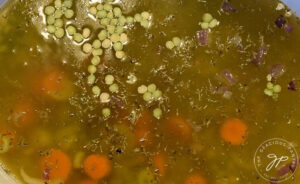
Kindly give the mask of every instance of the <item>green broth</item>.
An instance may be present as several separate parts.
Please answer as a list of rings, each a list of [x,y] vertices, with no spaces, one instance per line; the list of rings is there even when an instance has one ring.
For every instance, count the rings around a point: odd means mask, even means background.
[[[124,47],[126,58],[123,62],[115,57],[113,51],[104,51],[96,73],[96,83],[103,92],[107,92],[115,98],[105,104],[92,94],[91,86],[87,84],[87,68],[92,57],[82,52],[80,47],[66,36],[61,39],[54,39],[52,35],[46,36],[41,10],[49,2],[28,0],[8,3],[1,11],[0,31],[0,130],[9,128],[16,131],[17,143],[9,152],[0,155],[7,168],[21,180],[20,168],[24,169],[30,176],[42,179],[42,171],[40,167],[40,159],[49,149],[59,149],[68,155],[73,163],[78,152],[83,152],[85,157],[91,154],[104,154],[110,159],[112,166],[110,174],[97,183],[125,184],[162,183],[183,183],[190,173],[200,173],[210,184],[255,183],[269,183],[260,178],[254,167],[253,160],[256,149],[264,141],[270,138],[278,137],[291,141],[299,153],[300,107],[300,93],[286,89],[292,79],[300,80],[300,55],[299,51],[300,35],[299,19],[294,16],[286,19],[295,28],[290,34],[276,27],[274,21],[283,12],[274,10],[278,2],[272,0],[256,1],[246,0],[242,2],[235,0],[230,1],[238,12],[227,13],[219,11],[223,0],[204,1],[190,0],[164,0],[160,1],[142,0],[121,0],[119,5],[124,11],[126,16],[133,16],[137,13],[147,11],[152,15],[151,27],[147,29],[136,23],[126,31],[129,41]],[[55,99],[36,91],[36,87],[43,79],[44,74],[49,74],[53,69],[61,71],[72,83],[67,98]],[[248,128],[249,133],[246,141],[241,145],[233,146],[221,139],[220,128],[227,118],[238,118],[244,121]],[[90,42],[96,38],[100,30],[99,24],[87,16],[88,4],[82,1],[74,1],[76,21],[71,22],[78,28],[87,27],[92,30]],[[287,71],[275,82],[283,87],[276,101],[263,93],[267,83],[266,77],[272,64],[282,63]],[[201,29],[202,14],[210,12],[221,24],[210,31],[208,46],[199,46],[196,33]],[[16,126],[12,118],[15,106],[25,101],[33,105],[34,122],[27,126]],[[138,144],[135,138],[138,119],[144,112],[148,112],[151,120],[149,128],[152,137],[148,143]],[[191,128],[191,137],[184,141],[164,125],[173,116],[181,117]],[[163,95],[161,99],[148,103],[137,90],[140,85],[155,84]],[[152,159],[159,152],[164,154],[166,158],[164,177],[160,177]],[[76,184],[88,177],[82,168],[78,169],[73,168],[66,183]],[[251,61],[260,47],[262,39],[269,48],[260,66],[255,66]],[[103,78],[109,74],[113,75],[119,88],[118,93],[111,93]],[[225,70],[231,71],[237,82],[233,85],[228,85],[217,78]],[[212,93],[213,86],[225,86],[232,94],[230,99],[223,98],[221,94]],[[182,47],[170,50],[164,45],[174,37],[179,37],[184,43]],[[151,181],[142,182],[138,179],[141,172],[150,172]],[[152,116],[152,111],[159,107],[163,114],[157,119]],[[127,83],[128,75],[134,75],[138,80],[133,84]],[[110,116],[106,118],[101,114],[104,108],[110,108]],[[295,183],[299,182],[299,171],[296,171]],[[241,43],[236,45],[234,39],[241,38]]]

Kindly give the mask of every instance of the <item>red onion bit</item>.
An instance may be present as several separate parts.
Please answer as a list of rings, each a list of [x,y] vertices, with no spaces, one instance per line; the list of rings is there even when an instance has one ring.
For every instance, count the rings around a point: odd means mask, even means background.
[[[46,168],[43,172],[43,176],[42,174],[43,179],[48,180],[50,179],[50,171],[52,171],[48,168]]]
[[[236,8],[232,6],[232,4],[228,2],[223,2],[222,7],[221,5],[221,10],[222,10],[226,12],[236,12]]]
[[[200,30],[202,31],[198,31],[197,34],[198,42],[200,46],[204,46],[207,45],[208,33],[209,33],[208,30]]]
[[[124,108],[124,104],[123,103],[119,98],[112,95],[111,98],[114,103],[120,108]]]
[[[278,28],[282,28],[286,23],[286,21],[283,15],[281,15],[275,20],[275,24]]]
[[[263,44],[262,45],[256,53],[254,59],[253,57],[252,63],[258,66],[262,64],[264,56],[267,54],[267,46]]]
[[[275,64],[270,67],[270,71],[269,71],[272,77],[272,78],[276,79],[283,75],[286,71],[285,67],[281,64]]]
[[[293,30],[294,29],[293,26],[289,25],[291,24],[286,24],[284,27],[284,28],[287,33],[291,33]]]
[[[226,83],[232,86],[233,85],[236,83],[236,80],[232,73],[228,70],[224,70],[222,73],[222,77],[225,81]]]
[[[293,91],[297,91],[298,89],[296,85],[296,80],[291,80],[293,81],[289,82],[288,87],[288,89]]]

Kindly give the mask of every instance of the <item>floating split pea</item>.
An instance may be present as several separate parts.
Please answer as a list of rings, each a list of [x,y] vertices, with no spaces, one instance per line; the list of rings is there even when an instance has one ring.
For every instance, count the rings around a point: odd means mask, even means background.
[[[105,84],[109,85],[113,84],[114,80],[114,76],[112,75],[106,75],[105,78]]]
[[[158,98],[159,100],[162,95],[162,92],[159,90],[155,90],[153,93],[153,95],[154,99],[158,100]]]
[[[119,89],[118,85],[115,83],[109,86],[109,91],[113,93],[118,93]]]
[[[87,79],[88,84],[92,85],[93,84],[94,84],[96,78],[95,75],[91,74],[90,74]]]
[[[63,37],[65,33],[64,34],[64,29],[60,28],[57,28],[57,29],[54,34],[56,34],[54,35],[58,38],[62,38]]]
[[[100,99],[101,103],[108,103],[110,100],[110,95],[108,93],[104,92],[100,94]]]
[[[100,64],[100,62],[101,60],[99,56],[94,56],[91,61],[92,64],[96,66],[99,64]]]
[[[67,27],[67,33],[71,36],[73,36],[76,32],[76,28],[75,27],[70,25],[70,26]]]
[[[102,115],[106,118],[110,116],[111,114],[111,110],[109,108],[106,108],[102,109]]]
[[[147,92],[144,93],[143,96],[144,101],[148,102],[152,100],[152,93],[147,91]]]
[[[84,37],[85,39],[89,37],[91,33],[91,30],[88,28],[84,28],[82,32],[83,39]]]
[[[154,84],[149,84],[147,88],[148,91],[152,93],[155,92],[156,88],[156,85]]]
[[[156,119],[160,119],[162,115],[162,110],[159,108],[155,108],[153,111],[153,115]]]
[[[92,45],[94,49],[99,49],[101,46],[101,41],[97,39],[95,40],[94,40]]]
[[[148,89],[146,85],[142,85],[138,87],[138,92],[139,94],[143,94],[147,92]]]
[[[97,69],[96,66],[93,65],[89,65],[88,67],[88,71],[91,75],[92,74],[96,73]]]
[[[78,43],[82,42],[84,38],[83,38],[82,34],[78,33],[75,33],[73,37],[74,41]]]
[[[97,86],[93,86],[92,88],[92,92],[94,95],[99,96],[101,92],[101,89]]]
[[[116,51],[116,54],[115,54],[118,59],[121,59],[125,57],[125,52],[123,51]]]
[[[90,43],[86,43],[84,44],[82,50],[83,48],[83,52],[87,53],[91,53],[92,51],[92,45]]]

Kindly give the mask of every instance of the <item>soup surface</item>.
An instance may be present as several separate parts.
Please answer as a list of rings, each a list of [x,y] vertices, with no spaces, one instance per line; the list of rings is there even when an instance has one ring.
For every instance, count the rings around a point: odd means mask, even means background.
[[[155,183],[178,184],[226,184],[241,183],[245,184],[262,183],[300,183],[300,171],[296,169],[299,162],[296,152],[300,153],[300,94],[298,90],[300,86],[300,21],[285,5],[273,0],[233,0],[229,2],[221,0],[130,0],[110,1],[26,0],[9,2],[1,10],[0,25],[0,156],[7,172],[16,175],[21,183],[38,184],[48,183],[85,184],[107,183],[112,184],[146,184]],[[288,143],[264,148],[272,154],[266,154],[258,148],[263,142],[273,138]],[[269,170],[259,169],[258,157],[264,163],[270,163]]]

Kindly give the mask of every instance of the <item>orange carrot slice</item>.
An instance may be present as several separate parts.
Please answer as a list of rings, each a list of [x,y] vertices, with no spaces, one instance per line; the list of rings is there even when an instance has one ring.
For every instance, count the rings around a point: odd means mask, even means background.
[[[164,154],[163,153],[159,153],[153,157],[153,160],[154,166],[158,171],[159,176],[161,177],[165,176],[165,169],[166,159]]]
[[[166,123],[167,126],[166,127],[167,130],[166,130],[168,134],[172,135],[172,137],[173,137],[178,140],[178,139],[181,140],[186,141],[190,139],[191,139],[192,135],[192,131],[188,123],[183,120],[182,118],[174,116],[175,117],[171,117]]]
[[[192,174],[188,176],[185,181],[185,184],[205,184],[207,183],[205,178],[202,176],[198,174]]]
[[[134,131],[135,136],[138,144],[144,145],[148,143],[152,140],[151,128],[152,126],[153,116],[147,111],[146,111],[142,113],[141,117],[137,120],[136,125]]]
[[[220,133],[223,140],[232,144],[233,145],[239,145],[246,141],[247,135],[247,126],[242,120],[238,119],[227,119],[224,124],[221,126]]]
[[[59,70],[59,69],[55,69],[51,72],[47,74],[43,77],[40,85],[40,89],[44,94],[48,95],[54,99],[59,100],[63,100],[69,97],[72,92],[73,89],[71,81],[68,78],[65,73]]]
[[[93,180],[87,179],[82,181],[78,184],[97,184],[97,182]]]
[[[22,102],[17,104],[13,109],[12,116],[12,120],[17,127],[23,127],[31,125],[35,122],[35,116],[36,116],[33,105],[30,102],[26,101],[22,101]]]
[[[65,153],[61,151],[56,149],[53,149],[48,152],[50,153],[42,157],[41,160],[40,164],[43,171],[49,170],[49,179],[52,180],[60,179],[66,181],[71,171],[71,162],[69,158]]]
[[[92,154],[86,158],[83,164],[84,170],[86,174],[94,180],[98,180],[103,178],[110,174],[111,168],[111,163],[109,159],[104,155],[100,155]]]

